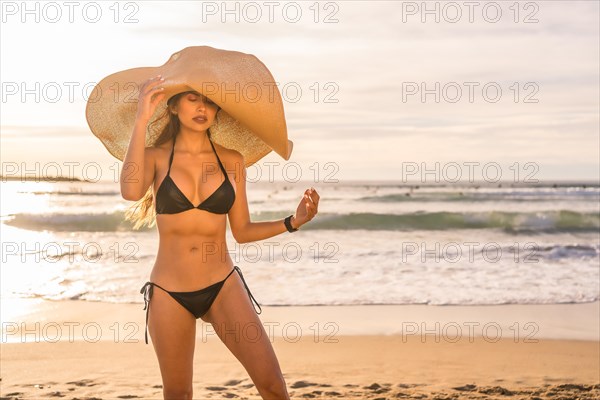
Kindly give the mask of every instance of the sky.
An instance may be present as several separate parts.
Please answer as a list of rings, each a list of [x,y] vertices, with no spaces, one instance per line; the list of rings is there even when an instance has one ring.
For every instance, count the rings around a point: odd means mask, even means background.
[[[123,69],[164,64],[172,54],[188,46],[203,45],[254,54],[270,69],[282,93],[289,137],[295,147],[288,162],[272,152],[253,167],[267,173],[262,163],[276,162],[271,180],[289,179],[284,172],[287,163],[298,163],[303,180],[320,181],[379,180],[431,180],[431,176],[482,179],[501,176],[502,180],[596,180],[600,179],[599,1],[476,2],[472,9],[464,2],[356,1],[310,2],[212,2],[190,1],[74,2],[72,9],[65,2],[1,1],[0,53],[1,106],[0,115],[2,174],[30,171],[69,172],[69,164],[77,176],[91,163],[100,166],[103,181],[121,167],[88,128],[85,117],[86,100],[94,84],[106,76]]]

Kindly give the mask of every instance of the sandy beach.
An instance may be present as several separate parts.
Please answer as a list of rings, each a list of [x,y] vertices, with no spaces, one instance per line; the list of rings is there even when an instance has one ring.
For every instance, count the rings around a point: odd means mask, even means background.
[[[548,305],[454,306],[376,306],[264,307],[261,317],[275,348],[292,398],[349,399],[446,398],[532,398],[595,399],[600,397],[599,302],[583,304]],[[141,304],[118,304],[76,301],[47,301],[18,299],[3,303],[0,397],[4,399],[35,399],[50,398],[81,399],[162,399],[161,377],[152,345],[143,342],[144,315]],[[194,375],[194,399],[261,399],[244,369],[205,323],[198,319]],[[17,316],[9,310],[18,303],[27,312]],[[516,329],[528,322],[536,328]]]

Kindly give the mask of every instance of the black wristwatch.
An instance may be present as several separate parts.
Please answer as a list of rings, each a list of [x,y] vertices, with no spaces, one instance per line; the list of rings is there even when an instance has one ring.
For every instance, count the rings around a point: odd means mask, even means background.
[[[289,215],[291,216],[286,217],[284,221],[284,223],[288,231],[289,232],[293,232],[298,231],[298,228],[293,228],[291,224],[291,219],[293,215]]]

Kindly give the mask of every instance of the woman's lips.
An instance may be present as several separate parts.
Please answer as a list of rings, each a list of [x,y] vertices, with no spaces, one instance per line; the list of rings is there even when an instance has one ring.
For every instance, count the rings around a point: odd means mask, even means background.
[[[198,117],[192,119],[195,120],[193,121],[200,123],[204,123],[208,120],[206,118]]]

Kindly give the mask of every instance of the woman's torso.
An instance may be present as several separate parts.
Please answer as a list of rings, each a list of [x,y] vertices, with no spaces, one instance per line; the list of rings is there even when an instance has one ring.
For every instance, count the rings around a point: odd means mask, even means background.
[[[218,214],[198,209],[193,209],[175,214],[158,214],[156,223],[159,235],[159,245],[156,260],[149,279],[173,291],[191,291],[201,289],[222,279],[234,266],[228,251],[226,241],[226,222],[227,214]],[[218,164],[215,154],[212,150],[198,155],[182,154],[175,152],[169,174],[173,182],[191,203],[196,206],[213,194],[224,183],[224,176]],[[154,202],[153,206],[156,207],[156,195],[169,170],[169,161],[173,144],[172,140],[156,149],[156,172],[153,184]],[[219,145],[214,145],[227,174],[227,154]],[[234,187],[234,177],[228,173],[229,180]]]

